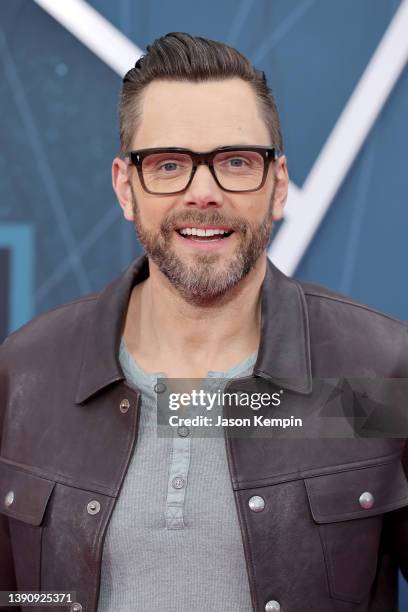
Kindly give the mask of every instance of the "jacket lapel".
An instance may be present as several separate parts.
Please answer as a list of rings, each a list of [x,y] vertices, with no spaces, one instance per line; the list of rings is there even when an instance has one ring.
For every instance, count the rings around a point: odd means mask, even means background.
[[[301,393],[309,393],[312,389],[309,330],[306,300],[300,285],[295,281],[287,277],[274,266],[268,258],[266,272],[262,289],[261,316],[261,338],[257,361],[254,367],[254,375],[265,378],[285,388]]]

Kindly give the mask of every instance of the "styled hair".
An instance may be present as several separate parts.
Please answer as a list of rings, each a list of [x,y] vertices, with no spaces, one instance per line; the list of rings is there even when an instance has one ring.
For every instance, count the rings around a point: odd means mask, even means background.
[[[283,152],[283,144],[279,117],[273,95],[267,84],[265,73],[257,70],[246,57],[237,50],[223,43],[200,37],[195,37],[187,33],[173,32],[157,39],[148,47],[147,51],[126,74],[123,81],[119,102],[119,119],[121,152],[124,153],[130,149],[133,136],[140,120],[141,99],[144,88],[154,80],[164,80],[200,82],[238,77],[247,82],[252,88],[258,99],[262,116],[269,131],[272,146]]]

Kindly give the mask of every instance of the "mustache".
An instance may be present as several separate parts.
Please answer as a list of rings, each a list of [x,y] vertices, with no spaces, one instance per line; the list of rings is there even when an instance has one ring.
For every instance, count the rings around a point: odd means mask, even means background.
[[[190,223],[193,225],[223,225],[228,227],[235,231],[245,234],[247,233],[249,225],[247,221],[240,217],[226,217],[215,210],[210,213],[208,211],[204,212],[192,210],[178,215],[172,215],[163,221],[161,225],[161,230],[163,234],[170,234],[175,228],[181,224]]]

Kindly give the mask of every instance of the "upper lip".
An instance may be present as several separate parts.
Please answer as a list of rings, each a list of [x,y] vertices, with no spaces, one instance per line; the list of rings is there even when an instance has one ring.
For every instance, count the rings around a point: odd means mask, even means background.
[[[175,229],[178,230],[186,228],[191,228],[207,230],[214,229],[219,229],[227,231],[233,231],[232,228],[226,225],[211,225],[213,224],[200,225],[192,223],[186,223],[175,226]]]

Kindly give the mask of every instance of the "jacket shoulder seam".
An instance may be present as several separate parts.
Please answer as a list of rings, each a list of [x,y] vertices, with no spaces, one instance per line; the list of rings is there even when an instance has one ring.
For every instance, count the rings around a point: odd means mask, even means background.
[[[345,298],[313,292],[306,290],[304,290],[305,295],[309,296],[341,303],[350,306],[364,310],[380,316],[400,325],[408,330],[408,323],[405,322],[372,307],[349,300]]]
[[[97,300],[97,295],[79,298],[59,305],[51,309],[41,313],[39,313],[19,328],[10,333],[3,341],[1,345],[2,347],[9,346],[9,341],[24,328],[49,315],[65,308],[68,308],[74,305]]]
[[[94,301],[97,299],[97,295],[94,295],[76,299],[57,306],[45,312],[40,314],[39,316],[48,314],[67,307],[82,303],[83,302]]]

